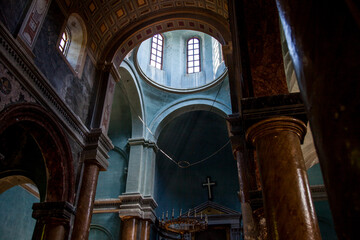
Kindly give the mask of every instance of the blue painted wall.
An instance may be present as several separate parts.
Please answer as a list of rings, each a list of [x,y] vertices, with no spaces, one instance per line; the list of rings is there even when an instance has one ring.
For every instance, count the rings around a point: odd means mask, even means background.
[[[116,85],[108,133],[108,135],[112,142],[115,148],[109,152],[109,166],[107,171],[100,172],[98,181],[96,199],[110,198],[116,198],[125,191],[128,161],[128,155],[129,153],[127,143],[128,140],[131,136],[131,117],[129,103],[119,85]]]
[[[89,235],[89,240],[115,240],[120,239],[120,226],[121,222],[118,213],[107,213],[103,214],[93,214],[92,219]]]
[[[229,208],[240,211],[240,204],[237,193],[239,191],[236,162],[232,155],[230,143],[214,156],[203,162],[185,169],[180,168],[159,152],[157,156],[156,163],[155,199],[159,205],[156,211],[158,217],[162,217],[162,212],[170,211],[174,208],[177,215],[180,209],[184,212],[204,202],[208,201],[208,189],[202,185],[206,180],[207,176],[211,177],[211,180],[216,182],[216,186],[212,187],[213,197],[213,201]],[[198,111],[183,114],[182,116],[176,118],[164,128],[159,138],[158,146],[177,161],[186,161],[193,163],[205,158],[222,147],[228,140],[225,119],[213,113],[204,111]]]
[[[36,222],[36,220],[32,218],[32,206],[34,202],[39,202],[39,200],[28,192],[19,186],[15,186],[0,195],[0,240],[31,240],[34,229]]]
[[[333,219],[331,213],[331,212],[328,201],[316,201],[318,202],[314,202],[314,205],[318,220],[321,233],[322,237],[322,239],[327,240],[333,240],[337,239],[336,233],[334,227]],[[307,172],[310,185],[322,185],[324,184],[321,170],[320,165],[321,164],[316,164],[310,168]]]

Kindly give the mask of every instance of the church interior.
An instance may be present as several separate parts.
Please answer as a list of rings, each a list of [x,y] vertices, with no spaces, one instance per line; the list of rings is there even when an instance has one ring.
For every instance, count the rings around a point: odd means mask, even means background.
[[[353,0],[336,1],[244,0],[24,0],[12,1],[0,0],[0,240],[116,240],[166,240],[170,239],[203,240],[228,240],[283,239],[310,240],[360,239],[357,221],[360,217],[360,113],[360,4]]]

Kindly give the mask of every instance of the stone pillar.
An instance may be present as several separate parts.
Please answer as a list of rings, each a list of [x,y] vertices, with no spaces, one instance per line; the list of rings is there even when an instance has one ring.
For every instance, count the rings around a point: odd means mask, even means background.
[[[156,218],[155,211],[154,211],[157,206],[157,204],[152,197],[144,197],[140,194],[124,194],[119,197],[121,201],[119,216],[122,221],[122,233],[121,231],[122,238],[120,239],[129,240],[136,239],[136,235],[138,227],[140,227],[140,240],[150,240],[150,225],[155,222]]]
[[[140,239],[143,240],[149,240],[150,238],[150,228],[151,222],[148,220],[142,220],[141,223],[141,232]]]
[[[99,171],[102,170],[106,170],[108,165],[106,158],[108,158],[107,152],[114,147],[113,146],[110,140],[103,134],[101,129],[93,129],[89,135],[87,144],[84,151],[84,169],[83,169],[81,185],[78,200],[75,219],[73,232],[72,237],[73,240],[88,240],[89,230],[93,210]]]
[[[121,218],[122,222],[121,239],[124,240],[137,240],[137,231],[139,220],[138,218],[134,217],[123,217]]]
[[[35,203],[33,206],[33,212],[32,216],[37,220],[35,228],[33,235],[32,240],[48,239],[55,240],[61,240],[68,239],[69,231],[69,225],[71,218],[74,213],[74,207],[70,203],[66,202],[45,202],[41,203]]]
[[[306,125],[301,121],[291,117],[274,117],[261,121],[255,124],[248,129],[246,135],[247,140],[255,146],[257,153],[262,185],[265,212],[269,239],[302,239],[306,240],[321,239],[320,233],[313,205],[304,162],[301,150],[300,143],[306,132]]]
[[[129,161],[128,168],[128,175],[126,185],[126,190],[125,194],[135,194],[139,193],[145,196],[152,196],[154,193],[155,162],[156,156],[156,144],[152,141],[141,138],[133,138],[128,140],[130,147]]]
[[[276,0],[281,21],[290,51],[302,96],[306,107],[327,193],[336,231],[339,239],[360,239],[357,221],[360,217],[360,192],[357,188],[360,184],[360,129],[359,125],[360,119],[359,109],[360,103],[360,73],[359,69],[360,63],[360,26],[359,1],[352,0],[340,1],[300,1]]]
[[[229,135],[231,142],[234,157],[237,163],[239,183],[239,194],[241,205],[241,209],[243,225],[243,229],[244,239],[248,240],[257,239],[258,234],[257,224],[254,220],[253,211],[252,207],[250,204],[250,197],[249,190],[251,189],[249,175],[253,175],[252,178],[255,178],[255,172],[249,173],[251,170],[249,165],[245,163],[254,159],[249,160],[248,150],[246,147],[245,137],[244,132],[242,126],[242,122],[238,115],[230,115],[227,119],[227,123]]]
[[[91,221],[92,214],[95,197],[98,177],[100,169],[98,165],[92,162],[88,161],[84,163],[83,177],[77,206],[76,215],[73,233],[73,239],[79,239],[83,240],[88,239],[89,229]]]

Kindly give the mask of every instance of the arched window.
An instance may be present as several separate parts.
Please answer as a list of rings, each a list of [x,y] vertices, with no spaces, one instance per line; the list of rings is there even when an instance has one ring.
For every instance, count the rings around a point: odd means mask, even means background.
[[[158,69],[162,69],[163,48],[164,42],[163,36],[161,34],[157,34],[152,37],[151,49],[150,60],[150,65]]]
[[[59,51],[63,54],[67,62],[71,67],[71,68],[80,78],[82,73],[85,61],[86,51],[85,51],[87,39],[86,27],[83,21],[79,15],[74,13],[69,16],[65,29],[60,38],[58,44]]]
[[[187,73],[191,74],[192,73],[196,73],[201,71],[201,66],[200,61],[201,63],[200,54],[200,40],[197,38],[192,38],[188,40],[187,45]]]
[[[63,33],[59,44],[59,48],[63,55],[66,56],[67,56],[67,53],[70,45],[71,39],[70,32],[68,28],[66,27]]]

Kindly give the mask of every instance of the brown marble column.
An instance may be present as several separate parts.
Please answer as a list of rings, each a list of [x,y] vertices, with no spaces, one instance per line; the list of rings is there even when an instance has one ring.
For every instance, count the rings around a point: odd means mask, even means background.
[[[274,117],[259,122],[250,127],[246,134],[246,138],[255,146],[257,153],[262,185],[265,212],[269,239],[302,239],[306,240],[321,239],[320,233],[313,205],[304,162],[300,146],[300,140],[302,140],[306,132],[306,126],[302,121],[289,117]]]
[[[243,230],[244,238],[248,240],[254,239],[258,239],[258,229],[257,224],[254,220],[253,211],[252,207],[250,204],[250,195],[249,190],[253,187],[251,183],[255,178],[255,172],[252,172],[252,170],[248,163],[254,159],[250,155],[248,150],[246,147],[246,142],[244,133],[242,129],[242,122],[238,115],[230,115],[227,119],[227,123],[228,131],[231,142],[233,154],[237,163],[238,176],[239,182],[239,196],[241,204],[241,208],[243,225]]]
[[[141,234],[140,239],[143,240],[149,240],[150,238],[150,224],[151,224],[149,220],[142,220],[141,223]]]
[[[336,231],[339,239],[360,239],[360,234],[357,221],[360,217],[360,193],[359,189],[360,181],[360,129],[359,125],[360,119],[359,109],[360,103],[360,43],[360,8],[358,0],[332,1],[322,1],[308,0],[302,1],[276,0],[280,17],[292,58],[300,89],[306,108],[322,172]]]
[[[70,203],[66,202],[44,202],[42,203],[35,203],[33,206],[33,212],[32,216],[37,220],[35,228],[33,235],[32,240],[41,240],[45,239],[54,240],[61,240],[68,239],[69,231],[69,223],[72,216],[74,212],[74,207]]]
[[[134,217],[123,217],[121,218],[122,222],[122,227],[121,236],[121,240],[136,240],[137,238],[137,230],[139,221],[138,218]],[[142,238],[141,238],[142,240],[144,239]]]
[[[72,237],[73,240],[84,240],[88,239],[89,229],[90,226],[95,197],[98,177],[100,168],[98,165],[91,161],[86,161],[84,164],[84,168],[82,182],[78,201],[74,226]]]

